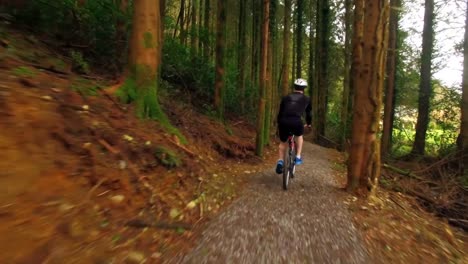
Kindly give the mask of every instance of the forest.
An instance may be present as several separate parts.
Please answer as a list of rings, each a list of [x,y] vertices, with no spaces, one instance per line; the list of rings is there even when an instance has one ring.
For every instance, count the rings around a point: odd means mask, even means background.
[[[240,258],[214,241],[213,257],[195,246],[211,236],[208,230],[216,230],[217,221],[237,208],[247,213],[246,222],[252,221],[262,203],[271,210],[295,199],[279,191],[280,181],[273,171],[279,141],[277,117],[281,99],[292,92],[294,79],[303,78],[309,83],[304,93],[310,98],[312,107],[312,127],[305,135],[305,166],[299,169],[299,177],[287,193],[302,193],[285,209],[298,203],[314,204],[318,200],[340,201],[345,196],[345,207],[330,211],[330,219],[343,210],[361,233],[366,258],[360,259],[356,246],[339,248],[357,258],[349,263],[403,263],[425,260],[429,263],[468,262],[468,32],[468,1],[464,0],[179,0],[0,0],[0,128],[0,149],[4,149],[0,163],[0,218],[8,222],[0,230],[0,263],[119,263],[200,263],[233,260],[237,263],[253,263],[261,259],[274,263],[284,261],[283,256],[251,252]],[[337,252],[332,258],[325,258],[328,248],[317,240],[324,252],[306,258],[290,249],[291,262],[331,263],[340,259]],[[57,221],[57,226],[44,229],[46,216]],[[320,232],[334,243],[339,240],[319,226]],[[232,242],[231,249],[239,250],[238,240],[230,241],[225,233],[224,243]],[[317,213],[299,206],[309,218],[319,217]],[[322,186],[327,194],[314,193],[312,185]],[[247,200],[250,188],[258,199],[257,203]],[[22,252],[15,244],[25,243],[32,248]],[[239,232],[239,227],[234,224],[227,234]],[[35,233],[32,240],[22,230]],[[110,249],[101,254],[96,252],[110,245]],[[306,230],[318,229],[305,222]],[[279,189],[263,189],[271,183]],[[264,234],[266,242],[275,232]],[[336,183],[328,183],[328,178],[337,178]],[[57,200],[57,212],[50,209]],[[396,235],[376,235],[399,231]],[[152,237],[145,230],[156,230]],[[85,252],[86,258],[79,260],[78,256]],[[274,244],[265,246],[275,252]]]

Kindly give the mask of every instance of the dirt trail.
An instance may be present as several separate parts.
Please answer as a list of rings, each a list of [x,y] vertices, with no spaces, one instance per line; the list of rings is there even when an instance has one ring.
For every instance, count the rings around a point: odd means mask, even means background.
[[[290,189],[286,192],[282,190],[280,175],[273,174],[273,169],[264,172],[255,176],[246,192],[206,228],[194,250],[187,255],[167,262],[200,263],[365,263],[369,260],[358,233],[344,204],[331,166],[332,151],[305,142],[304,151],[305,164],[298,168],[297,177],[291,182]]]

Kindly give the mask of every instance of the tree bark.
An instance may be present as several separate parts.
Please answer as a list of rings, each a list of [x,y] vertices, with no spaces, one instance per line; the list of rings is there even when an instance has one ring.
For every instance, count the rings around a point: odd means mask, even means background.
[[[216,46],[216,63],[215,86],[215,92],[214,105],[217,112],[218,117],[222,120],[224,119],[224,100],[225,88],[224,77],[225,73],[224,66],[224,57],[226,25],[226,15],[225,4],[224,0],[217,0],[217,13]]]
[[[240,94],[240,107],[241,113],[245,113],[245,100],[246,102],[245,93],[246,95],[245,88],[245,81],[246,47],[247,43],[246,24],[246,15],[247,7],[246,9],[247,0],[240,0],[239,13],[238,29],[239,33],[238,42],[239,43],[238,47],[238,70],[239,68],[238,82]]]
[[[275,38],[275,31],[274,31],[276,19],[275,17],[276,13],[276,0],[268,0],[270,1],[268,14],[269,18],[268,42],[267,63],[267,76],[266,93],[265,100],[266,98],[265,115],[264,142],[264,145],[270,145],[270,134],[272,123],[273,96],[274,78],[272,78],[273,74],[274,62],[273,49],[272,49]]]
[[[383,127],[381,143],[381,152],[382,158],[385,158],[387,154],[391,151],[391,141],[393,128],[394,102],[395,97],[394,95],[396,79],[396,72],[397,48],[397,35],[399,20],[399,9],[401,5],[400,0],[390,0],[390,11],[389,34],[389,39],[387,55],[386,84]]]
[[[198,41],[197,18],[197,0],[192,0],[191,23],[191,50],[193,58],[197,53]]]
[[[296,74],[295,78],[301,78],[302,76],[302,58],[303,40],[302,42],[303,34],[303,26],[304,0],[297,0],[297,17],[296,38]]]
[[[318,0],[317,15],[317,34],[316,61],[316,74],[317,90],[313,99],[316,103],[315,110],[315,127],[314,131],[315,141],[319,140],[320,136],[325,136],[325,131],[327,108],[327,102],[329,81],[328,73],[330,30],[330,6],[328,0]]]
[[[259,61],[260,57],[259,55],[260,45],[259,30],[261,26],[261,17],[262,11],[261,13],[262,2],[258,0],[252,0],[253,10],[252,36],[251,55],[251,86],[257,88],[259,83]]]
[[[284,15],[284,25],[283,46],[283,50],[282,71],[282,75],[281,79],[282,83],[281,87],[283,97],[288,94],[290,90],[289,83],[289,71],[290,49],[290,27],[291,5],[291,0],[285,0]]]
[[[344,71],[343,90],[343,94],[341,114],[341,135],[340,146],[342,151],[345,151],[346,143],[348,136],[349,113],[348,111],[349,107],[350,87],[351,60],[352,50],[351,42],[352,34],[352,12],[353,8],[352,4],[352,0],[345,0],[345,41],[344,54],[343,54],[345,58],[344,63]]]
[[[180,23],[180,30],[179,37],[181,42],[181,44],[183,39],[185,32],[184,34],[184,30],[185,18],[184,20],[185,12],[185,0],[181,0],[180,8],[178,17],[176,23],[176,25],[174,29],[173,38],[175,38],[177,33],[178,26]]]
[[[259,99],[257,121],[256,149],[256,155],[263,156],[263,150],[264,144],[263,140],[264,136],[265,108],[265,101],[267,86],[267,81],[268,53],[269,19],[269,8],[270,0],[263,0],[263,9],[261,37],[261,43],[262,47],[261,54],[260,77],[259,94]]]
[[[204,25],[205,33],[203,45],[203,57],[207,59],[207,61],[210,61],[210,49],[209,36],[208,38],[210,31],[210,0],[205,0],[204,13]]]
[[[435,18],[434,9],[434,0],[425,0],[425,9],[422,50],[421,59],[421,67],[420,74],[421,76],[419,88],[418,116],[416,126],[416,133],[412,151],[412,155],[424,155],[425,151],[426,135],[429,122],[430,104],[430,99],[432,95],[432,61],[434,41],[434,16]]]
[[[369,189],[376,189],[380,172],[380,143],[377,138],[379,127],[380,114],[382,99],[382,92],[384,83],[385,63],[387,45],[389,5],[387,0],[355,0],[355,15],[352,72],[354,76],[355,100],[353,112],[352,135],[350,155],[348,163],[348,174],[347,191],[367,194]]]
[[[464,57],[463,71],[462,90],[461,116],[461,126],[459,140],[459,149],[461,150],[462,156],[461,165],[462,163],[462,172],[466,177],[468,174],[468,112],[468,0],[467,2],[466,17],[465,24],[464,43],[463,47]]]
[[[315,84],[315,53],[316,23],[316,6],[312,5],[316,1],[312,1],[310,4],[310,21],[309,26],[311,30],[310,32],[309,39],[309,59],[308,80],[309,88],[308,90],[310,98],[313,98],[315,89],[316,89]]]
[[[204,4],[203,6],[204,1],[203,0],[199,0],[198,13],[198,25],[197,29],[198,41],[198,55],[201,56],[202,56],[203,52],[203,41],[202,37],[203,27],[202,29],[203,21],[203,10]]]

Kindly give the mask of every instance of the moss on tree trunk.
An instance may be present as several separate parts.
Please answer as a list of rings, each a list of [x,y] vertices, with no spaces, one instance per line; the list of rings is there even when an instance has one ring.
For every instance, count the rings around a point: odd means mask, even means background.
[[[117,96],[125,103],[135,103],[136,109],[136,115],[140,118],[145,118],[157,120],[169,132],[178,136],[181,141],[185,144],[186,140],[180,132],[170,124],[169,120],[163,111],[158,101],[159,67],[161,58],[162,30],[160,4],[159,0],[134,0],[134,18],[130,48],[129,64],[126,78],[124,83],[117,92]]]

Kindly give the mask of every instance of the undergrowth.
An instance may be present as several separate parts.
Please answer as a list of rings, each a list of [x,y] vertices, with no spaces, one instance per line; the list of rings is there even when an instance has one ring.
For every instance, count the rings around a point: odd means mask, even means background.
[[[172,168],[179,167],[182,163],[181,159],[178,156],[173,150],[160,146],[155,149],[154,154],[154,155],[164,166],[168,168]]]
[[[16,76],[26,78],[34,77],[37,73],[36,72],[33,68],[26,66],[20,66],[18,67],[13,69],[13,72]]]

